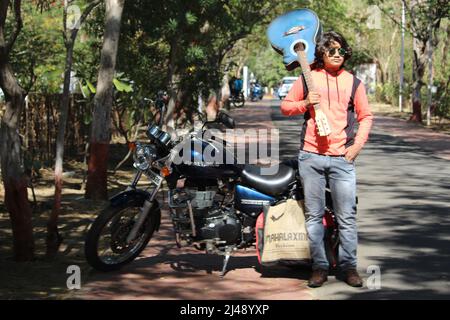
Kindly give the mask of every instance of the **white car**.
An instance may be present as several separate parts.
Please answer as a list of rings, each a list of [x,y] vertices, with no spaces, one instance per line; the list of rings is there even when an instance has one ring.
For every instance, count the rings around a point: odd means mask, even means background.
[[[292,87],[294,83],[298,78],[299,77],[284,77],[281,82],[281,84],[278,90],[278,96],[280,100],[283,100],[285,98]]]

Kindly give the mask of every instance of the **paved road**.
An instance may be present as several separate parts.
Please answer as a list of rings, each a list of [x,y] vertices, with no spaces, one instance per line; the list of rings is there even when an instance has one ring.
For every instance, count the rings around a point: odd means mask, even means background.
[[[75,298],[90,299],[399,299],[420,298],[431,299],[450,298],[450,160],[445,160],[447,137],[433,135],[433,141],[441,139],[442,143],[430,146],[419,138],[407,143],[401,136],[414,131],[409,125],[386,118],[377,118],[370,140],[357,162],[359,204],[358,208],[360,245],[358,254],[360,272],[366,280],[371,275],[365,272],[369,266],[378,266],[381,271],[381,290],[355,289],[332,277],[324,287],[317,289],[306,288],[309,270],[276,269],[263,273],[258,269],[254,249],[242,253],[230,260],[229,272],[223,280],[218,277],[222,261],[216,256],[209,256],[192,248],[178,249],[174,244],[169,221],[164,220],[161,231],[152,241],[142,256],[119,272],[101,274],[91,270],[84,274],[82,290],[76,293]],[[282,158],[295,157],[298,151],[300,127],[303,117],[285,118],[279,112],[279,102],[265,100],[258,103],[249,103],[245,108],[233,110],[232,114],[241,128],[279,128],[281,139],[279,152]]]
[[[104,274],[91,270],[82,270],[82,289],[69,297],[79,299],[200,299],[231,299],[308,300],[313,299],[312,293],[307,286],[308,270],[300,269],[278,268],[262,271],[258,266],[255,249],[250,249],[245,252],[240,252],[231,258],[226,275],[223,279],[219,277],[222,265],[222,259],[215,255],[207,255],[202,251],[198,251],[190,247],[178,249],[175,244],[171,223],[167,218],[163,218],[160,232],[155,236],[139,258],[119,271],[111,273]],[[270,103],[265,102],[260,104],[251,104],[247,107],[233,110],[232,115],[235,119],[239,129],[264,129],[269,131],[275,127],[271,119]],[[247,143],[252,145],[256,142],[254,138],[248,138]],[[235,141],[242,142],[243,135],[238,135]],[[167,211],[163,211],[163,217],[167,217]]]
[[[357,161],[358,193],[359,198],[358,213],[359,237],[359,270],[366,279],[373,273],[366,273],[369,266],[378,266],[381,271],[381,290],[353,289],[331,277],[330,281],[321,288],[312,290],[313,296],[319,299],[432,299],[450,298],[450,162],[447,157],[450,149],[450,137],[430,131],[396,119],[385,117],[376,117],[369,141]],[[279,111],[279,103],[274,101],[272,107],[272,118],[275,126],[280,129],[281,145],[287,155],[291,155],[298,145],[299,128],[297,123],[302,122],[301,116],[293,120],[282,116]]]

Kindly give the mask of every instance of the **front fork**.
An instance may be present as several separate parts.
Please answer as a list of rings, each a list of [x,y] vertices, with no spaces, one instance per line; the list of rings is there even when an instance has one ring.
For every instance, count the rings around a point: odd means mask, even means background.
[[[153,204],[153,200],[154,200],[162,184],[162,179],[156,186],[152,192],[149,198],[145,200],[143,205],[140,210],[141,212],[139,215],[137,220],[129,234],[126,240],[127,243],[129,243],[135,239],[141,227],[145,221],[148,215]],[[143,173],[142,171],[138,171],[135,176],[131,185],[126,190],[132,190],[136,189],[138,183]]]

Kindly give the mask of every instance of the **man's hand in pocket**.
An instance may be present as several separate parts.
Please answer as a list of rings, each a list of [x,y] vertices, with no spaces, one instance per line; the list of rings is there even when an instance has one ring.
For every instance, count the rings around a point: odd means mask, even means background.
[[[346,149],[345,157],[347,161],[352,162],[355,160],[361,151],[362,150],[362,146],[356,143]]]

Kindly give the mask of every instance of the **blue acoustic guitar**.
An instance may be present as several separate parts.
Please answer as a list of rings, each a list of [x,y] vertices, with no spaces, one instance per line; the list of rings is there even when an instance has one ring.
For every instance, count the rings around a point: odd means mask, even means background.
[[[268,27],[267,34],[269,40],[272,46],[279,54],[283,55],[283,61],[287,70],[290,71],[298,67],[299,65],[297,54],[295,48],[297,44],[301,43],[306,47],[305,50],[308,61],[311,65],[314,61],[315,46],[321,36],[322,30],[320,21],[316,13],[308,9],[298,9],[286,13],[276,18]]]
[[[267,31],[267,35],[272,46],[279,54],[283,55],[283,61],[287,70],[291,71],[300,65],[309,91],[315,91],[311,75],[310,64],[314,63],[315,55],[315,47],[321,35],[322,30],[320,21],[316,14],[311,10],[307,9],[298,9],[289,12],[275,19],[269,26]],[[319,104],[314,105],[316,127],[320,136],[328,136],[331,132],[329,123]]]

